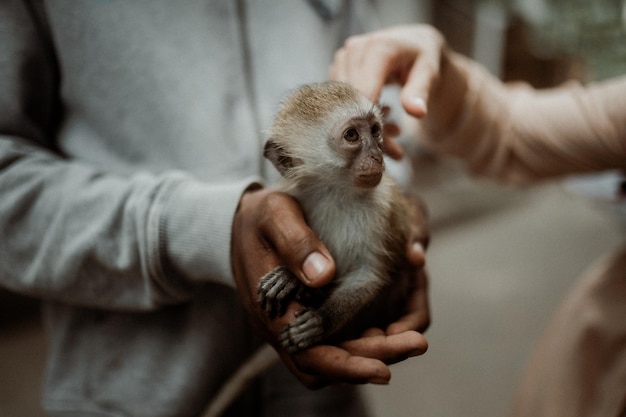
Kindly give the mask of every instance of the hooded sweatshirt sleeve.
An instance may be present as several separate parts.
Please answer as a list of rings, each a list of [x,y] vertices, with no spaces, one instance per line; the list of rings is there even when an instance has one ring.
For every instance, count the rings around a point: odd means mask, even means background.
[[[127,176],[109,173],[65,156],[55,148],[53,137],[57,122],[59,77],[52,54],[33,15],[39,11],[29,3],[6,1],[0,5],[0,98],[0,250],[0,285],[17,292],[79,305],[128,310],[152,309],[161,304],[180,302],[190,297],[195,286],[205,282],[233,285],[229,254],[232,218],[242,193],[255,178],[211,184],[199,181],[181,172],[166,172],[160,175],[139,173]]]
[[[572,81],[552,89],[536,90],[523,83],[504,84],[479,65],[459,55],[452,55],[451,60],[465,78],[467,88],[462,106],[452,124],[446,127],[425,125],[428,141],[436,150],[463,158],[474,172],[512,183],[522,183],[562,175],[622,168],[626,167],[626,76],[584,86]]]

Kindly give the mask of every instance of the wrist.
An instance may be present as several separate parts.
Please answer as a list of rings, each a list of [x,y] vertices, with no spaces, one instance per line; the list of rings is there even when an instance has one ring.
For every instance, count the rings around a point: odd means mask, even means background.
[[[183,181],[171,196],[166,208],[162,224],[164,247],[164,254],[169,264],[179,277],[190,283],[214,282],[234,286],[230,262],[230,252],[231,226],[236,208],[244,189],[249,189],[251,180],[220,184],[206,184],[196,180]]]

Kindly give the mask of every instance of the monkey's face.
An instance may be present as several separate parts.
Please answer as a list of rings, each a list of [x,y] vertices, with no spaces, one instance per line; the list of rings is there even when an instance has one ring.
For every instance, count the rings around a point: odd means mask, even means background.
[[[362,188],[373,188],[379,184],[385,168],[382,147],[382,123],[378,115],[373,112],[369,112],[363,116],[351,117],[341,122],[333,129],[330,139],[330,148],[340,156],[345,173],[355,186]]]
[[[281,106],[269,131],[270,137],[265,147],[264,154],[276,167],[287,180],[300,183],[304,181],[311,183],[353,187],[368,189],[375,187],[380,183],[385,168],[382,147],[382,114],[379,108],[353,87],[347,84],[338,82],[327,82],[302,86],[287,97]]]

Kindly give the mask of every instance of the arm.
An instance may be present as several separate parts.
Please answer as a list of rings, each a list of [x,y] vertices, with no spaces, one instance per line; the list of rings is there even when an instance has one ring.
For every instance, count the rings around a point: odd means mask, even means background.
[[[113,309],[150,309],[164,303],[175,303],[190,297],[195,286],[204,282],[216,282],[234,286],[229,260],[230,226],[240,196],[251,180],[218,184],[205,184],[179,174],[167,173],[159,177],[146,174],[126,178],[101,171],[65,157],[56,150],[54,137],[62,107],[58,93],[59,84],[53,51],[37,17],[35,8],[27,8],[28,2],[6,1],[0,8],[0,122],[0,285],[25,294],[77,304]]]
[[[571,84],[545,91],[533,90],[527,86],[503,84],[477,64],[448,50],[441,35],[429,25],[397,27],[350,39],[337,53],[331,71],[333,78],[353,83],[376,100],[383,86],[390,81],[402,84],[401,101],[407,113],[421,119],[427,141],[437,150],[463,158],[477,172],[513,182],[522,182],[571,173],[624,167],[626,134],[626,82],[624,78],[587,87]]]
[[[436,150],[463,158],[474,172],[514,183],[523,183],[563,175],[626,168],[626,77],[585,86],[572,82],[551,89],[535,90],[524,84],[503,84],[480,66],[458,55],[450,54],[450,65],[456,66],[459,72],[464,72],[467,80],[467,89],[462,106],[454,121],[446,128],[425,118],[423,124],[429,142]],[[432,98],[445,103],[445,95],[437,96]]]

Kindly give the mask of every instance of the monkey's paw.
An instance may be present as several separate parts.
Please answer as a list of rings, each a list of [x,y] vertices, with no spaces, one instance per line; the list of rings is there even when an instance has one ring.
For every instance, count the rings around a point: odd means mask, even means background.
[[[322,315],[316,310],[309,308],[305,308],[297,312],[295,320],[286,326],[281,333],[279,340],[283,347],[291,354],[301,351],[319,342],[323,339],[324,331],[324,321]]]
[[[260,281],[257,291],[260,303],[263,310],[272,318],[284,315],[290,302],[296,300],[306,288],[294,274],[286,266],[280,266],[275,268],[263,277]]]

